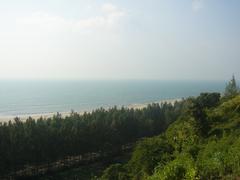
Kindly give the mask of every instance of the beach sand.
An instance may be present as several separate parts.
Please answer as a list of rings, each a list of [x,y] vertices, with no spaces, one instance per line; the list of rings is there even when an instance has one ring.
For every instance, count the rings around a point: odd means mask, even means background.
[[[0,122],[7,122],[11,120],[12,121],[14,121],[14,118],[18,117],[22,121],[24,121],[30,117],[32,117],[34,119],[39,119],[41,116],[44,120],[45,119],[52,117],[58,113],[56,112],[52,112],[50,113],[32,114],[21,115],[15,116],[11,115],[7,116],[1,116],[0,114]],[[123,107],[131,109],[131,108],[136,109],[142,109],[146,107],[150,104],[155,103],[160,103],[158,104],[165,103],[169,103],[173,104],[177,101],[181,101],[182,99],[180,98],[176,98],[178,99],[170,99],[162,100],[154,102],[142,103],[131,104],[126,106],[116,106],[119,107]],[[67,112],[59,112],[63,118],[70,115],[71,111]],[[90,111],[77,111],[77,113],[82,114],[85,112],[90,113],[92,112],[92,110]],[[104,109],[108,109],[110,108],[106,108]]]

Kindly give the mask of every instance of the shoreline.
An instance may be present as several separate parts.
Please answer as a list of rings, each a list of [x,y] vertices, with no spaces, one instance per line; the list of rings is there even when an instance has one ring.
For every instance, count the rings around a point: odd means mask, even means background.
[[[14,121],[14,118],[18,117],[22,121],[24,121],[30,117],[36,120],[40,118],[41,117],[44,119],[50,118],[57,114],[58,112],[48,112],[50,113],[40,113],[32,114],[14,115],[0,115],[0,123],[8,122],[10,121]],[[123,107],[129,109],[142,109],[146,107],[150,104],[157,103],[159,104],[164,103],[174,104],[176,101],[178,102],[184,99],[182,98],[176,98],[172,99],[168,99],[151,102],[143,103],[135,103],[123,106],[119,105],[117,105],[117,108],[119,108]],[[73,111],[81,115],[85,113],[90,113],[97,109],[91,109],[93,110],[85,111]],[[70,115],[71,111],[67,111],[69,112],[59,112],[62,115],[62,117],[65,117]],[[107,110],[115,106],[109,106],[111,107],[103,108]],[[100,106],[99,108],[101,108]]]

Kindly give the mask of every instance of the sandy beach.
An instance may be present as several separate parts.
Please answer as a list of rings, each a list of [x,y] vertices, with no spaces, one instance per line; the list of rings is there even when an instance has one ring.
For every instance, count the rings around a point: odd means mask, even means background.
[[[21,119],[19,120],[25,121],[27,118],[32,117],[33,119],[37,119],[41,117],[45,119],[48,118],[52,117],[54,115],[58,113],[56,112],[52,112],[50,113],[32,114],[19,115],[15,116],[11,115],[7,116],[1,116],[0,114],[0,122],[5,122],[12,121],[17,117]],[[165,103],[170,103],[172,104],[176,102],[176,101],[180,101],[183,99],[179,98],[174,98],[176,99],[169,99],[152,102],[142,103],[137,103],[128,105],[123,107],[127,108],[132,109],[130,108],[137,109],[142,109],[146,107],[150,104],[155,103],[160,103],[158,104]],[[71,111],[67,112],[59,112],[62,116],[63,117],[69,116],[71,112]],[[82,114],[85,112],[91,113],[94,109],[90,111],[76,111],[77,113]],[[118,107],[122,107],[123,106],[116,106]],[[111,108],[110,106],[109,108]],[[106,109],[108,109],[107,107]]]

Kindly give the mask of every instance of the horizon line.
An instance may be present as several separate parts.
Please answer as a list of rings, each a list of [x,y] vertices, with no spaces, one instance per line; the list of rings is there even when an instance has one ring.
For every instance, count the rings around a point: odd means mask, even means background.
[[[188,79],[184,78],[180,79],[170,79],[152,78],[1,78],[0,76],[0,81],[227,81],[231,79],[232,78],[220,79]],[[239,80],[236,78],[237,81],[240,81],[240,80]]]

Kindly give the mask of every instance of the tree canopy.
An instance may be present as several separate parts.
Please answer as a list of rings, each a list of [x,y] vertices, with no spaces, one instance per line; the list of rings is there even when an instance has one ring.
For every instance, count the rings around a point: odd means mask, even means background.
[[[147,179],[152,180],[174,180],[185,179],[189,180],[202,179],[237,179],[240,175],[240,132],[239,128],[240,120],[240,95],[235,96],[234,98],[226,99],[220,99],[219,94],[213,93],[205,93],[195,98],[191,98],[185,101],[186,106],[189,110],[183,109],[182,114],[160,135],[142,140],[137,145],[133,152],[130,160],[125,164],[119,164],[121,167],[121,171],[115,171],[114,174],[124,174],[125,179],[136,179],[143,180]],[[202,133],[202,128],[205,127],[205,123],[207,123],[208,130]],[[199,113],[193,112],[200,108]],[[199,119],[204,118],[205,121],[200,121]],[[204,112],[204,116],[200,114]],[[107,172],[105,170],[105,178]]]
[[[135,141],[140,138],[143,137],[153,136],[163,132],[174,119],[179,116],[183,104],[179,102],[173,105],[165,103],[161,104],[151,104],[142,109],[135,109],[119,108],[114,107],[108,110],[101,108],[96,110],[91,113],[84,113],[83,115],[73,112],[68,116],[63,118],[59,113],[51,118],[46,119],[40,118],[36,120],[30,117],[24,122],[17,118],[12,122],[4,123],[0,123],[0,174],[5,174],[29,166],[52,162],[63,159],[69,156],[75,156],[91,152],[95,152],[105,154],[116,152],[120,150],[122,146]]]

